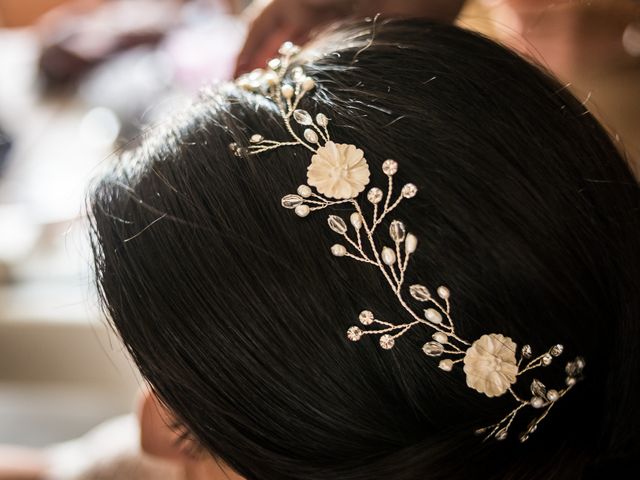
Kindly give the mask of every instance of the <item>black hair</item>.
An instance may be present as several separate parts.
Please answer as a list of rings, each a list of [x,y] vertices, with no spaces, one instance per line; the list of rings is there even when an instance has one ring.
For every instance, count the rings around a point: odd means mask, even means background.
[[[575,479],[614,466],[638,451],[640,272],[640,197],[637,183],[620,153],[584,106],[550,76],[508,50],[479,35],[456,27],[406,20],[347,24],[321,37],[298,60],[317,85],[299,107],[330,116],[332,138],[362,147],[372,170],[372,185],[386,185],[380,166],[387,157],[399,160],[397,181],[417,184],[418,196],[400,205],[392,218],[400,218],[421,241],[409,268],[407,284],[448,285],[458,332],[468,340],[496,331],[540,352],[557,343],[564,343],[566,359],[581,354],[586,360],[585,379],[563,398],[528,441],[522,444],[516,438],[531,418],[523,413],[505,442],[474,437],[473,429],[496,422],[514,406],[507,398],[490,399],[467,387],[461,369],[445,375],[420,349],[431,332],[416,329],[399,339],[393,350],[383,350],[369,336],[354,345],[344,334],[365,307],[390,320],[405,315],[376,268],[329,254],[336,237],[326,226],[326,213],[347,213],[339,207],[302,219],[282,207],[279,200],[303,182],[311,153],[297,145],[254,156],[235,157],[228,147],[231,142],[247,146],[252,133],[284,141],[289,138],[273,102],[228,84],[207,89],[187,111],[148,133],[143,143],[100,180],[91,196],[97,281],[108,313],[144,377],[205,448],[249,480],[390,479]],[[563,381],[560,362],[539,373],[553,385]]]

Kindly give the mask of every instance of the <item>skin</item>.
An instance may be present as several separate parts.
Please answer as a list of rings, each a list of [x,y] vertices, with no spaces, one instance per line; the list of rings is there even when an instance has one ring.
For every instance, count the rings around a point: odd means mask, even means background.
[[[350,17],[373,17],[379,13],[386,16],[409,17],[422,17],[447,22],[453,21],[464,4],[464,0],[270,0],[253,2],[246,13],[250,21],[248,37],[238,57],[236,72],[236,76],[264,65],[267,60],[275,55],[279,46],[286,41],[291,41],[297,44],[303,44],[314,31],[332,22]]]

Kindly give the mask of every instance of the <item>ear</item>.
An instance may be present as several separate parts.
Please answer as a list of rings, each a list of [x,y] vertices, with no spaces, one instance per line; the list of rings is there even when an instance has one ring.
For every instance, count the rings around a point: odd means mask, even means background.
[[[181,461],[185,458],[177,442],[180,437],[169,426],[172,421],[172,415],[155,396],[151,391],[147,390],[142,393],[139,403],[138,413],[140,426],[140,437],[141,449],[146,453],[150,455],[168,460]]]

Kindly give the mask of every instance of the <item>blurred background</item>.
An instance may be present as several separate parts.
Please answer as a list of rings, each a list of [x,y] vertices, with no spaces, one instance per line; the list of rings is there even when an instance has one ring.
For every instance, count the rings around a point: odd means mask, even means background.
[[[0,0],[0,443],[38,447],[74,438],[106,419],[131,411],[140,381],[101,314],[93,287],[84,203],[89,181],[116,158],[114,152],[134,145],[144,126],[160,122],[165,115],[185,104],[202,85],[215,79],[231,79],[247,29],[244,17],[237,15],[249,1],[211,0]],[[464,26],[479,30],[535,59],[557,75],[606,126],[637,171],[640,164],[640,4],[632,0],[555,1],[533,0],[479,0],[467,2],[457,21]]]

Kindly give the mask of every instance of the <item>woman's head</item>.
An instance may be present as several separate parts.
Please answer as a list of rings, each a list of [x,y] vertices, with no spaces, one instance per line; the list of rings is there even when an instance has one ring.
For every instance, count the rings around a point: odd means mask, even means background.
[[[297,61],[317,85],[299,104],[305,110],[330,116],[332,138],[361,147],[371,168],[371,185],[386,185],[380,166],[387,157],[399,160],[398,182],[417,184],[419,195],[398,207],[390,219],[401,218],[421,241],[407,272],[407,283],[450,287],[457,328],[463,339],[498,331],[539,352],[560,341],[568,356],[583,355],[588,363],[585,380],[561,400],[528,443],[487,441],[472,435],[474,429],[494,422],[510,409],[509,399],[490,399],[467,387],[460,371],[445,374],[420,349],[425,340],[425,331],[408,332],[391,351],[381,350],[372,338],[353,344],[343,334],[365,308],[396,324],[405,313],[379,271],[368,264],[334,257],[328,251],[336,240],[322,214],[301,219],[282,208],[279,200],[303,182],[311,153],[298,144],[253,156],[234,156],[228,144],[248,145],[251,133],[286,142],[289,138],[274,102],[231,85],[208,89],[188,111],[154,131],[97,185],[92,201],[98,281],[110,317],[153,390],[203,446],[248,479],[325,479],[578,478],[586,462],[636,447],[637,412],[633,410],[639,363],[637,349],[640,279],[640,252],[634,247],[640,230],[638,185],[605,133],[579,102],[553,80],[501,46],[458,28],[406,20],[344,26],[316,41]],[[339,205],[325,213],[344,214]]]

